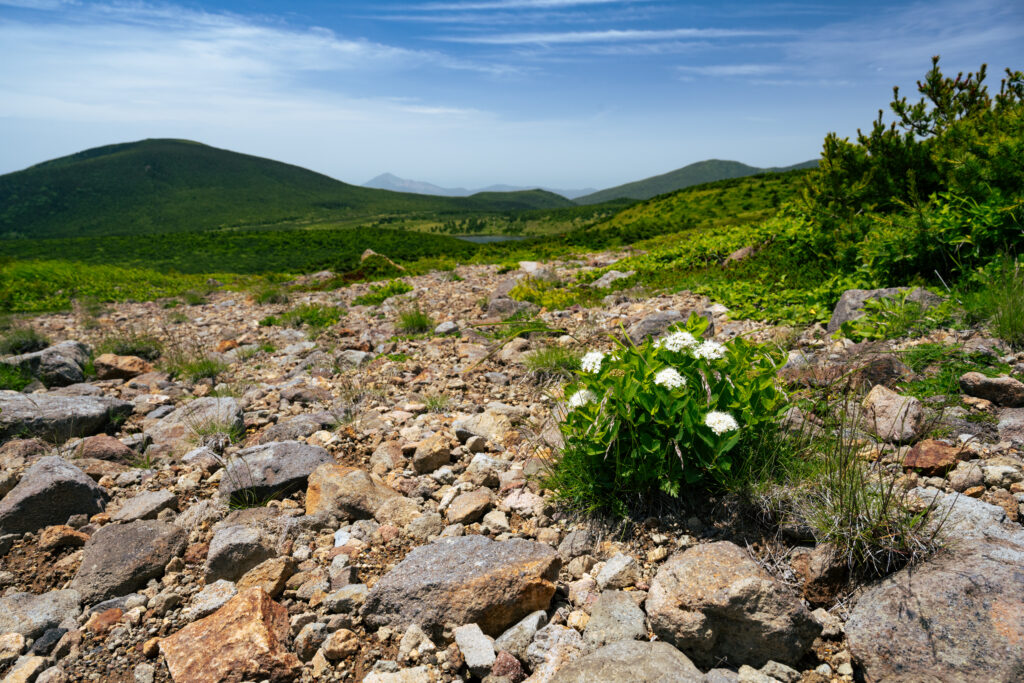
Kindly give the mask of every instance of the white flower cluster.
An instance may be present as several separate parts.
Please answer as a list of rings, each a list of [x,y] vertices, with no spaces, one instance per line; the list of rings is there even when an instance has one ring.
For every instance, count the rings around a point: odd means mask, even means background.
[[[666,387],[671,390],[686,385],[686,379],[678,371],[673,368],[665,368],[656,374],[654,380],[655,384]]]
[[[581,360],[581,368],[584,372],[591,373],[599,373],[605,354],[598,351],[591,351],[584,355]]]
[[[699,343],[691,333],[684,331],[676,331],[658,340],[654,344],[655,348],[665,348],[670,351],[677,352],[687,349],[694,349]]]
[[[588,390],[584,389],[573,394],[568,401],[569,410],[579,408],[598,399],[595,394]]]
[[[733,416],[725,412],[712,411],[707,414],[705,420],[705,425],[709,427],[716,435],[720,435],[724,433],[737,430],[739,426],[737,422]]]
[[[717,342],[711,340],[707,340],[700,344],[693,352],[695,357],[707,360],[712,360],[722,358],[725,353],[725,346]]]

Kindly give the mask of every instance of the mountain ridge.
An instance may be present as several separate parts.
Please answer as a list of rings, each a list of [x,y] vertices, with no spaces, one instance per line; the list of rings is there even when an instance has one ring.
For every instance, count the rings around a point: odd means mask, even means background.
[[[570,189],[561,189],[539,186],[535,187],[515,186],[503,184],[493,185],[477,189],[469,189],[462,187],[451,188],[436,185],[430,182],[413,180],[400,177],[389,172],[385,172],[362,184],[363,187],[438,196],[459,197],[473,196],[482,193],[507,192],[519,192],[539,189],[571,199],[598,191],[594,188]]]

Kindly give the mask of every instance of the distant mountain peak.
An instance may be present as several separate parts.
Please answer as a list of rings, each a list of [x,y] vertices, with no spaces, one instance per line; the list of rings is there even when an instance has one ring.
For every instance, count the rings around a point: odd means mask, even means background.
[[[525,191],[538,189],[557,194],[570,199],[594,192],[594,188],[589,188],[570,190],[550,188],[537,186],[525,187],[500,184],[476,189],[456,188],[446,188],[428,182],[405,179],[386,171],[367,182],[362,186],[371,188],[443,196],[469,196],[481,193],[500,192],[504,193]]]

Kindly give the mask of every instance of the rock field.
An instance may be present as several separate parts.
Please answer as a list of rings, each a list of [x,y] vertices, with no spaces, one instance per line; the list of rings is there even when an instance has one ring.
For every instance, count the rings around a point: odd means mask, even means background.
[[[16,361],[41,379],[24,393],[0,392],[0,676],[3,682],[363,681],[378,683],[485,680],[489,683],[614,681],[618,682],[1024,681],[1024,383],[969,373],[960,382],[970,408],[943,409],[896,393],[893,381],[909,373],[882,342],[858,344],[829,337],[821,327],[801,331],[730,319],[725,308],[689,292],[641,299],[616,292],[599,307],[540,313],[541,318],[567,335],[499,341],[482,326],[525,306],[505,296],[517,274],[475,266],[406,279],[416,289],[375,306],[352,305],[369,286],[293,294],[290,304],[257,305],[238,292],[217,291],[204,305],[176,308],[189,319],[173,324],[159,302],[114,304],[96,322],[71,313],[37,316],[31,325],[59,344]],[[794,546],[740,519],[725,501],[620,526],[567,512],[554,503],[538,478],[558,448],[558,385],[530,375],[522,361],[545,343],[607,349],[609,334],[656,335],[692,311],[710,318],[719,341],[740,334],[791,346],[786,379],[812,383],[850,374],[863,383],[871,454],[903,464],[903,486],[942,511],[947,545],[929,560],[867,585],[837,587],[836,570],[817,548]],[[108,354],[93,359],[95,378],[86,378],[90,349],[105,335],[130,329],[154,332],[168,345],[211,352],[230,366],[215,382],[174,380],[142,359]],[[259,326],[259,320],[303,302],[344,306],[342,321],[311,340],[302,329]],[[998,354],[1020,373],[1024,359],[975,331],[944,331],[932,339]],[[412,339],[395,335],[397,314],[414,303],[444,328]],[[950,427],[947,439],[923,439],[937,421]],[[595,262],[549,265],[561,277]],[[844,297],[842,315],[854,315],[862,296]],[[790,419],[813,426],[811,418],[793,411]]]

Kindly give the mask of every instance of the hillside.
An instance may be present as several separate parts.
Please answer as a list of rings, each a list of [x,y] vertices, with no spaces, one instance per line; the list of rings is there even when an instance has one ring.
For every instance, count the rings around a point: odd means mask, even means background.
[[[459,214],[571,205],[567,199],[559,203],[548,193],[503,193],[471,198],[446,198],[357,187],[293,165],[182,140],[156,139],[95,148],[47,162],[0,177],[0,238],[31,237],[72,237],[213,230],[227,228],[293,227],[325,222],[410,213]]]
[[[816,167],[818,160],[811,160],[786,167],[758,168],[734,161],[712,159],[691,164],[667,173],[602,190],[574,199],[579,204],[594,204],[622,198],[645,199],[691,186],[725,179],[743,177],[768,172],[782,172]]]
[[[451,188],[442,187],[428,182],[402,178],[390,173],[384,173],[363,184],[364,187],[439,196],[469,196],[479,193],[492,192],[518,192],[530,189],[526,187],[506,185],[494,185],[474,190],[461,187]],[[539,188],[571,199],[595,192],[594,188],[573,189]]]

